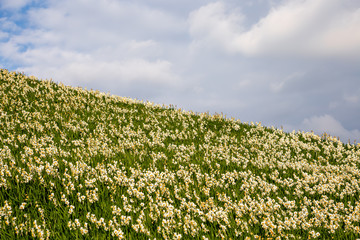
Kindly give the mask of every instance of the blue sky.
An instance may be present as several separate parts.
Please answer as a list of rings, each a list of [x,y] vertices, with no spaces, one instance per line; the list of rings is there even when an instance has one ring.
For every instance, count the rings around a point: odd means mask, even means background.
[[[117,95],[160,103],[198,112],[222,113],[245,122],[260,122],[267,126],[283,127],[288,131],[296,130],[313,131],[319,134],[325,132],[340,137],[345,143],[349,140],[360,142],[360,0],[247,0],[241,1],[229,0],[219,1],[197,0],[134,0],[0,0],[0,67],[71,85],[95,89]]]

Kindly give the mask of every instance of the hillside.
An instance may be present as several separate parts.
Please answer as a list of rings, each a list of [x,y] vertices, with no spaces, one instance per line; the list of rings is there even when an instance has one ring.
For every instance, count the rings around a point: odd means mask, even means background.
[[[67,86],[1,69],[0,74],[0,239],[34,238],[41,239],[202,239],[257,239],[261,238],[280,239],[360,239],[360,145],[346,144],[328,136],[322,138],[311,133],[286,133],[278,129],[264,127],[260,124],[246,123],[216,115],[189,112],[170,107]]]

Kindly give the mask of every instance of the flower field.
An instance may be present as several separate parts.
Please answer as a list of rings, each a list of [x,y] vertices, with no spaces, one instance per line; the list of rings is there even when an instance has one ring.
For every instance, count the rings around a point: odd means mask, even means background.
[[[259,123],[245,123],[216,114],[196,113],[161,105],[105,94],[98,91],[75,88],[1,69],[0,74],[0,239],[273,239],[360,239],[360,144],[344,144],[335,138],[326,135],[320,137],[311,133],[298,132],[286,133],[279,129],[264,127]]]

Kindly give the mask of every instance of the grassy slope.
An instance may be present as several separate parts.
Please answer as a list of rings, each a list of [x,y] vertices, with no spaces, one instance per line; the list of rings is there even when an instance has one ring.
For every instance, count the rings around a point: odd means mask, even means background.
[[[360,181],[360,145],[343,144],[332,137],[321,138],[310,133],[285,133],[277,129],[263,127],[258,124],[245,124],[216,115],[199,114],[119,97],[39,80],[6,70],[0,71],[0,238],[31,237],[69,238],[82,237],[94,238],[186,238],[234,238],[257,237],[306,238],[311,237],[353,239],[360,236],[360,203],[359,199]]]

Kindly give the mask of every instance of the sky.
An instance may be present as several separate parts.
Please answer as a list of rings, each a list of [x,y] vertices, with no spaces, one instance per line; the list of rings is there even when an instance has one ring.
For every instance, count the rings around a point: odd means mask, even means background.
[[[167,105],[196,112],[222,113],[229,118],[233,117],[244,122],[261,122],[263,126],[282,128],[286,131],[313,131],[320,136],[325,132],[346,142],[360,142],[360,0],[232,0],[215,1],[205,0],[26,0],[0,0],[0,67],[71,86],[97,90],[116,95]]]

